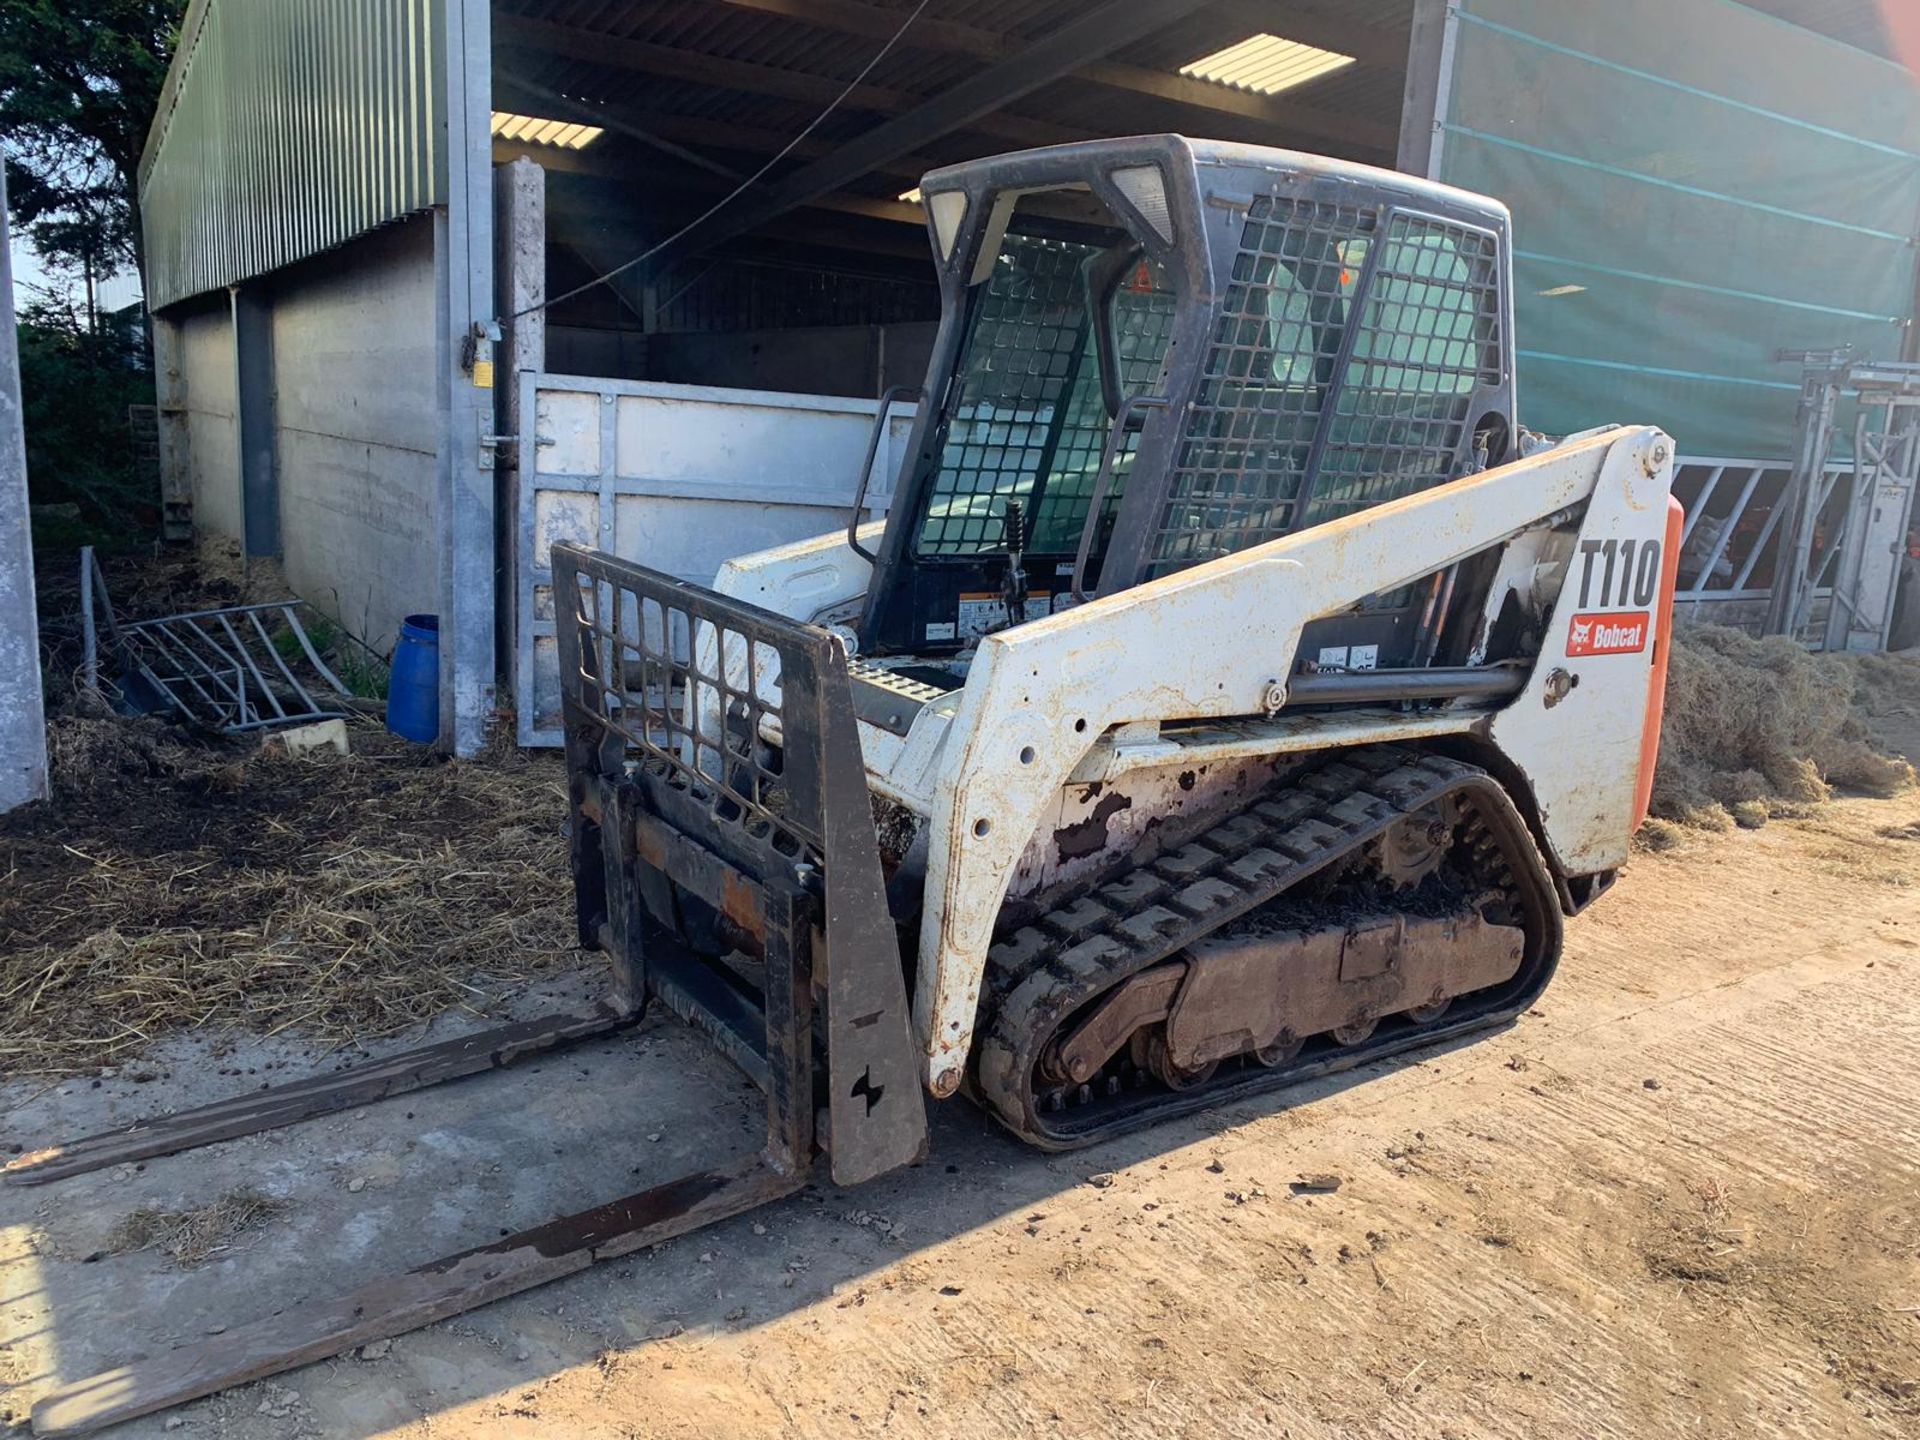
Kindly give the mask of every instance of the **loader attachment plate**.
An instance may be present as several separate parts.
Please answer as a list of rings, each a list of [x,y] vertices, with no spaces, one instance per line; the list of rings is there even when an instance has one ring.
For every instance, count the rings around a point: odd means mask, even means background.
[[[886,901],[845,645],[832,633],[599,552],[561,544],[553,552],[564,720],[573,812],[572,855],[582,942],[610,952],[619,990],[637,1000],[651,994],[710,1036],[790,1114],[781,1129],[802,1165],[816,1101],[814,1042],[807,1001],[817,997],[823,1011],[826,1148],[836,1183],[855,1184],[923,1156],[927,1137],[900,947]],[[758,959],[765,978],[758,994],[736,956]]]

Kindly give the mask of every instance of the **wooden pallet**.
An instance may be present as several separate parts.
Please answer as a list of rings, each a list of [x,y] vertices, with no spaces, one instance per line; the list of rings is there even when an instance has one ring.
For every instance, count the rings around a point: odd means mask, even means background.
[[[784,1169],[766,1154],[727,1166],[699,1172],[423,1265],[325,1302],[283,1310],[226,1334],[95,1375],[51,1392],[32,1406],[32,1430],[39,1436],[81,1435],[412,1330],[759,1206],[798,1190],[806,1181],[805,1166]]]
[[[247,1094],[15,1157],[0,1172],[9,1184],[39,1184],[257,1133],[506,1066],[538,1054],[616,1032],[637,1022],[637,1013],[605,1003],[585,1012],[550,1015],[416,1048],[331,1074]]]

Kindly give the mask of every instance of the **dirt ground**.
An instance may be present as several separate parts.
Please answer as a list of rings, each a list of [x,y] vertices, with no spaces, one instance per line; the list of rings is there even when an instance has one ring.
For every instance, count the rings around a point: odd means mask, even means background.
[[[410,1335],[121,1427],[116,1436],[371,1437],[984,1436],[1566,1437],[1920,1436],[1920,791],[1768,807],[1755,831],[1676,826],[1570,934],[1565,962],[1540,1006],[1510,1030],[1061,1158],[1026,1151],[961,1102],[940,1109],[928,1163],[848,1193],[821,1182],[792,1200]],[[359,724],[352,758],[299,761],[94,716],[56,685],[53,743],[60,808],[0,820],[0,1151],[17,1152],[480,1026],[580,1006],[602,986],[601,968],[572,950],[562,771],[553,755],[443,764]],[[22,1425],[33,1399],[54,1385],[210,1335],[755,1148],[758,1117],[749,1085],[673,1020],[610,1041],[298,1127],[37,1188],[0,1187],[0,1424]],[[112,576],[123,615],[261,597],[275,579],[172,561],[118,565]],[[1920,756],[1920,660],[1864,659],[1855,710],[1881,747]],[[1718,815],[1778,746],[1757,710],[1739,746],[1703,733],[1700,784]],[[53,626],[49,674],[71,671],[78,637]],[[1341,1179],[1331,1194],[1295,1188],[1321,1173]]]
[[[1573,925],[1562,971],[1538,1008],[1508,1032],[1063,1158],[1029,1153],[959,1103],[944,1109],[928,1164],[850,1193],[828,1187],[395,1341],[125,1426],[117,1434],[233,1437],[1112,1436],[1910,1436],[1920,1423],[1920,798],[1841,800],[1820,813],[1637,858],[1617,890]],[[753,1136],[740,1082],[670,1021],[517,1073],[482,1078],[303,1127],[41,1189],[0,1190],[0,1371],[15,1418],[48,1385],[359,1283],[399,1265],[629,1189]],[[104,1080],[17,1081],[0,1092],[7,1139],[35,1141],[223,1093],[249,1075],[314,1054],[283,1038],[211,1053],[205,1040],[172,1040]],[[248,1188],[276,1203],[197,1264],[154,1248],[118,1254],[128,1215],[192,1209]],[[592,987],[586,971],[530,991],[522,1007],[553,1007]],[[1295,1194],[1292,1182],[1323,1171],[1341,1177],[1337,1193]]]

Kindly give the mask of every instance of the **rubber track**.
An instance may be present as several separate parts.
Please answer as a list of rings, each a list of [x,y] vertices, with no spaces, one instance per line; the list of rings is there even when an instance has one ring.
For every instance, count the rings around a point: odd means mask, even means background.
[[[1156,964],[1370,842],[1396,821],[1462,786],[1494,784],[1482,769],[1442,757],[1391,747],[1369,747],[1292,778],[1285,789],[1215,826],[1186,845],[1075,898],[1012,933],[990,949],[986,979],[990,1016],[978,1051],[977,1090],[1004,1123],[1030,1142],[1051,1149],[1076,1147],[1195,1108],[1195,1092],[1168,1093],[1167,1103],[1136,1121],[1068,1135],[1053,1132],[1040,1117],[1032,1082],[1041,1049],[1077,1010],[1124,978]],[[1480,859],[1503,877],[1509,870],[1482,838]],[[1287,1082],[1287,1070],[1266,1072],[1264,1090]],[[1436,1020],[1435,1033],[1467,1028]]]

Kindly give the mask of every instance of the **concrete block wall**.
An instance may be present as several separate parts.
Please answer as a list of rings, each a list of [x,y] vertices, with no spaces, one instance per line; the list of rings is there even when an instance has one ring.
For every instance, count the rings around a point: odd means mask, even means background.
[[[273,478],[281,567],[291,590],[384,653],[392,646],[404,615],[438,610],[441,560],[437,474],[440,423],[435,382],[437,321],[433,219],[424,215],[394,225],[291,269],[249,284],[246,297],[266,319]],[[223,292],[172,307],[156,320],[166,330],[173,400],[182,411],[197,540],[237,548],[246,534],[232,297]]]
[[[437,444],[435,275],[432,218],[421,216],[392,226],[277,278],[270,301],[282,555],[286,575],[298,593],[383,652],[392,645],[404,615],[438,610],[440,563],[436,489]]]
[[[159,321],[177,327],[178,401],[185,411],[185,427],[192,477],[193,517],[197,536],[238,540],[243,530],[235,397],[236,381],[231,310],[228,296],[223,292],[172,309]]]

